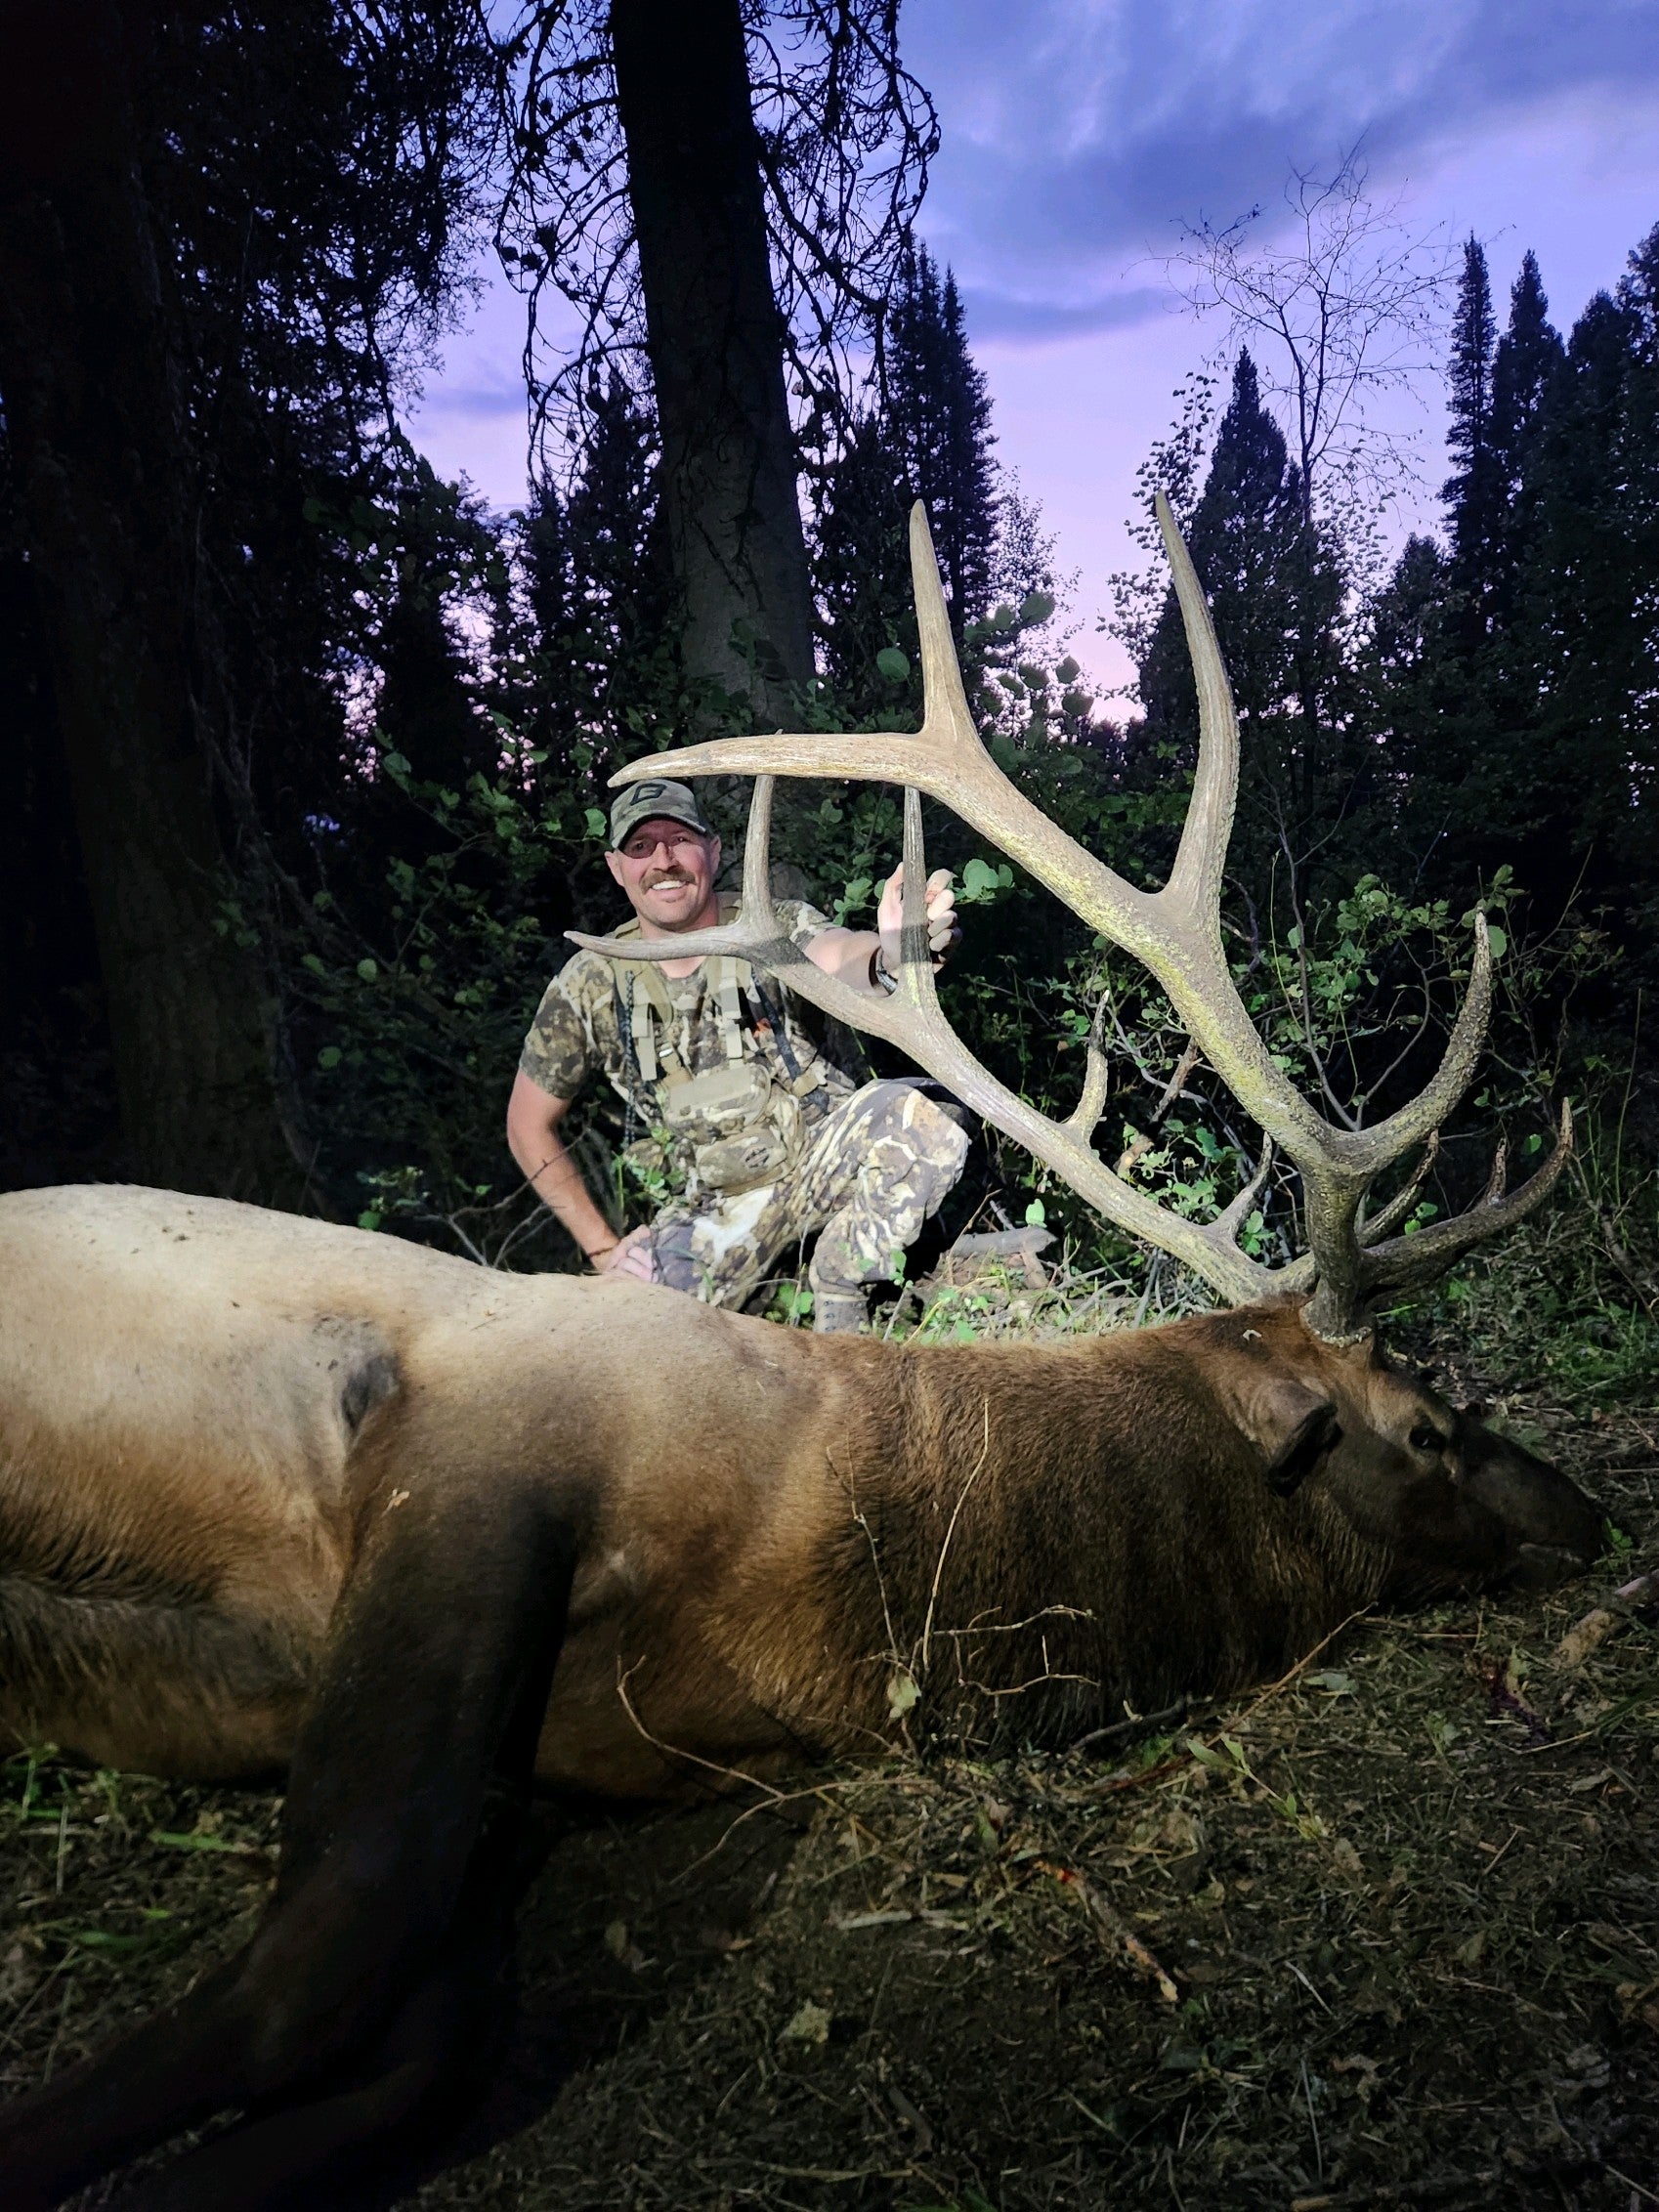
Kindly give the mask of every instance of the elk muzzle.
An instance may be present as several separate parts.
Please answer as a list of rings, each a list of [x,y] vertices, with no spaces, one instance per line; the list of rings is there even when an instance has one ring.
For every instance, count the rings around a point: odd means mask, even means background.
[[[1493,1429],[1470,1414],[1460,1414],[1455,1441],[1461,1475],[1460,1487],[1472,1505],[1486,1509],[1504,1528],[1506,1556],[1490,1581],[1529,1590],[1548,1589],[1589,1568],[1604,1549],[1605,1513],[1567,1475],[1518,1443]]]

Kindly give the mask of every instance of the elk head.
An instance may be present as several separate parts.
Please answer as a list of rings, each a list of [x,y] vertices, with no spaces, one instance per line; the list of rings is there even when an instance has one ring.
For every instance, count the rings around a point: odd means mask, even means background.
[[[1293,1497],[1317,1475],[1316,1490],[1380,1562],[1378,1595],[1385,1602],[1422,1602],[1454,1589],[1512,1584],[1539,1589],[1581,1570],[1601,1550],[1601,1511],[1559,1471],[1485,1423],[1479,1409],[1457,1409],[1414,1371],[1388,1359],[1372,1337],[1340,1344],[1325,1343],[1308,1330],[1297,1298],[1213,1316],[1207,1331],[1206,1371],[1230,1418],[1260,1454],[1268,1486],[1281,1497]]]
[[[739,913],[730,924],[658,945],[569,933],[578,946],[628,958],[736,953],[782,975],[798,995],[853,1026],[893,1042],[960,1099],[1052,1169],[1114,1224],[1179,1258],[1234,1304],[1284,1292],[1306,1293],[1305,1325],[1328,1344],[1368,1339],[1371,1307],[1384,1295],[1433,1280],[1473,1245],[1527,1215],[1556,1183],[1571,1150],[1571,1110],[1563,1103],[1556,1145],[1521,1188],[1506,1193],[1503,1146],[1482,1198],[1463,1215],[1395,1236],[1431,1159],[1436,1130],[1471,1078],[1491,1003],[1491,966],[1484,916],[1477,916],[1470,983],[1439,1068],[1417,1097],[1370,1129],[1340,1128],[1316,1112],[1273,1061],[1233,984],[1223,949],[1218,904],[1238,787],[1239,739],[1230,689],[1200,584],[1162,492],[1156,504],[1194,663],[1201,737],[1193,793],[1170,876],[1159,892],[1138,890],[1046,818],[1002,773],[981,742],[968,710],[923,508],[912,509],[911,549],[926,704],[918,734],[789,735],[725,740],[647,756],[611,779],[737,772],[756,774]],[[954,1035],[938,1006],[924,918],[919,791],[942,800],[1017,861],[1095,931],[1138,959],[1161,985],[1197,1047],[1267,1138],[1256,1172],[1216,1219],[1203,1224],[1174,1215],[1106,1167],[1089,1142],[1105,1102],[1106,1064],[1092,1040],[1082,1096],[1070,1118],[1055,1123],[997,1081]],[[888,781],[906,787],[904,939],[897,991],[875,1000],[822,973],[780,930],[771,901],[768,835],[775,775]],[[1273,1268],[1247,1255],[1236,1241],[1267,1171],[1272,1145],[1300,1172],[1309,1252]],[[1425,1157],[1403,1190],[1367,1219],[1364,1197],[1379,1174],[1421,1142]]]

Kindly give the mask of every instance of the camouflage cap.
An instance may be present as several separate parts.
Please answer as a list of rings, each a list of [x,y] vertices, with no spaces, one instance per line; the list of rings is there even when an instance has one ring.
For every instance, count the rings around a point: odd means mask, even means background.
[[[610,819],[610,841],[612,849],[619,849],[633,830],[641,823],[654,818],[674,820],[707,836],[713,833],[690,787],[680,782],[661,779],[649,779],[629,786],[618,794],[612,807]]]

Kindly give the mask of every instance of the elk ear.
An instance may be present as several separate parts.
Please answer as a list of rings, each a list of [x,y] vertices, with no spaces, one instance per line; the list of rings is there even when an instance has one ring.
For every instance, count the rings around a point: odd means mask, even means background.
[[[1321,1458],[1339,1442],[1342,1433],[1334,1401],[1319,1399],[1305,1411],[1268,1462],[1266,1472],[1270,1488],[1281,1497],[1291,1496],[1313,1469]]]
[[[1291,1377],[1264,1379],[1236,1404],[1235,1417],[1241,1429],[1264,1455],[1266,1478],[1271,1489],[1282,1498],[1292,1495],[1342,1434],[1335,1401]]]

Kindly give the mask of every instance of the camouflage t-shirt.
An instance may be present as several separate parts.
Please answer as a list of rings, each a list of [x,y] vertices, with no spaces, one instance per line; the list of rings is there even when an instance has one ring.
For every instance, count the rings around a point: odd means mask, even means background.
[[[573,1099],[596,1072],[648,1123],[658,1119],[661,1083],[648,1084],[641,1075],[637,1048],[624,1039],[617,965],[604,955],[578,949],[548,985],[525,1041],[519,1068],[543,1090],[556,1098]],[[742,1032],[745,1058],[759,1058],[774,1074],[822,1066],[824,1081],[802,1100],[809,1121],[815,1121],[859,1085],[828,1053],[821,1016],[771,975],[754,970],[754,988],[742,994]],[[674,1019],[668,1042],[687,1074],[698,1075],[726,1064],[718,997],[709,987],[710,962],[704,960],[691,976],[662,979]],[[782,932],[801,949],[830,923],[806,902],[781,899],[774,903]],[[783,1037],[775,1056],[763,1047],[755,1023],[768,1022]],[[736,913],[736,898],[721,896],[722,920]]]

